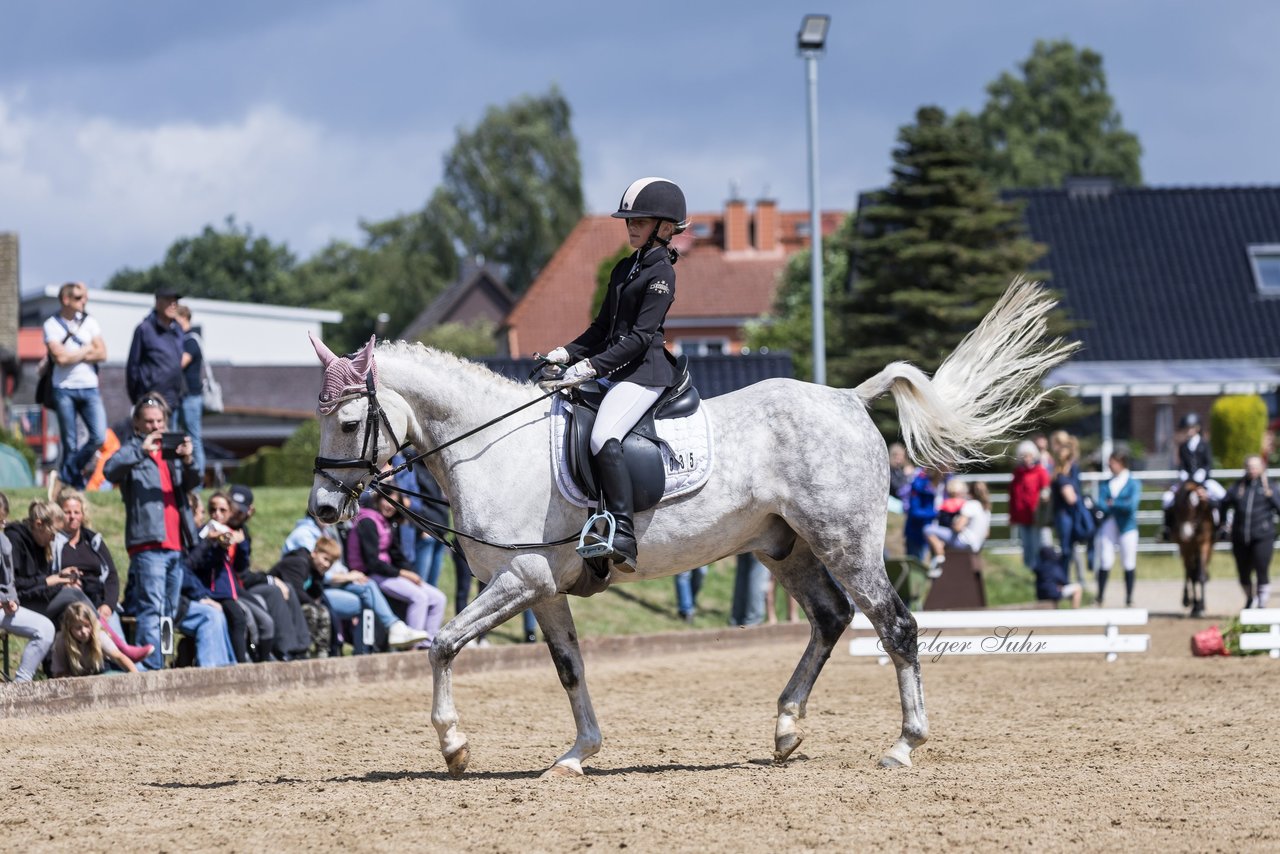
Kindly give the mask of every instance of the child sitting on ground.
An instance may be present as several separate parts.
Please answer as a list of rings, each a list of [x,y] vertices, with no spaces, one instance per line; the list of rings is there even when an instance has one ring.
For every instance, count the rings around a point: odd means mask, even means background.
[[[1039,557],[1033,570],[1036,578],[1036,595],[1038,601],[1052,601],[1055,605],[1065,598],[1070,598],[1072,608],[1080,608],[1083,590],[1082,585],[1071,582],[1065,562],[1057,549],[1051,546],[1045,546],[1040,549]]]
[[[124,671],[132,673],[137,672],[134,662],[120,650],[106,633],[100,628],[97,616],[89,607],[78,601],[68,606],[63,613],[60,630],[56,634],[51,655],[51,668],[53,677],[96,675],[105,672],[108,662]]]

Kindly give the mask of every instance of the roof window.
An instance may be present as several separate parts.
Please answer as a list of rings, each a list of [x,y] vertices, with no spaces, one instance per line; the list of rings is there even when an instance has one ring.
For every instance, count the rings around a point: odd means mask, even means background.
[[[1248,252],[1256,286],[1260,294],[1271,296],[1280,296],[1280,244],[1266,244],[1262,245],[1249,245]]]

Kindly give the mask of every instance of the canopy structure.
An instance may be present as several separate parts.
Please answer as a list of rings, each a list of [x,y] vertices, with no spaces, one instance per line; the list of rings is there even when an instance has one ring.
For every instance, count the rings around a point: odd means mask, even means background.
[[[1215,396],[1227,394],[1266,394],[1280,388],[1280,363],[1258,360],[1188,360],[1136,361],[1078,361],[1059,366],[1045,377],[1044,384],[1049,387],[1067,386],[1080,398],[1100,398],[1102,430],[1101,460],[1104,469],[1113,445],[1113,398],[1118,397],[1188,396]]]
[[[1256,360],[1162,360],[1158,361],[1078,361],[1059,366],[1045,377],[1046,386],[1071,386],[1080,397],[1251,394],[1269,393],[1280,386],[1280,364]]]

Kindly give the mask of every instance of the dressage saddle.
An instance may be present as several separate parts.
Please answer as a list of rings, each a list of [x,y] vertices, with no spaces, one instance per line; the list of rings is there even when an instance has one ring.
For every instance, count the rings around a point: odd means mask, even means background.
[[[625,437],[622,443],[625,461],[632,480],[634,513],[654,507],[662,499],[666,479],[666,466],[662,453],[662,440],[658,437],[655,420],[687,417],[697,412],[701,397],[693,385],[688,369],[688,356],[674,358],[677,375],[677,383],[665,391]],[[585,495],[598,502],[600,498],[600,482],[590,447],[590,438],[597,412],[607,390],[595,382],[589,382],[565,392],[569,404],[565,408],[567,417],[565,458],[572,478]]]

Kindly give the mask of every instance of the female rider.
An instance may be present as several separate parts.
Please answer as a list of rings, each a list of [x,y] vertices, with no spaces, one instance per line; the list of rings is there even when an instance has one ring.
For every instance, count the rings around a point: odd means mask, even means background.
[[[626,219],[629,245],[637,251],[618,263],[611,273],[606,298],[597,316],[585,332],[570,343],[547,354],[549,362],[570,365],[561,384],[572,385],[598,377],[607,390],[594,424],[590,445],[600,473],[604,504],[616,521],[611,560],[624,572],[634,571],[637,553],[632,517],[632,483],[624,462],[621,441],[664,391],[678,381],[673,361],[664,349],[663,323],[675,296],[675,251],[668,248],[671,238],[686,228],[686,202],[680,187],[665,178],[650,177],[637,180],[628,187],[613,217]]]

